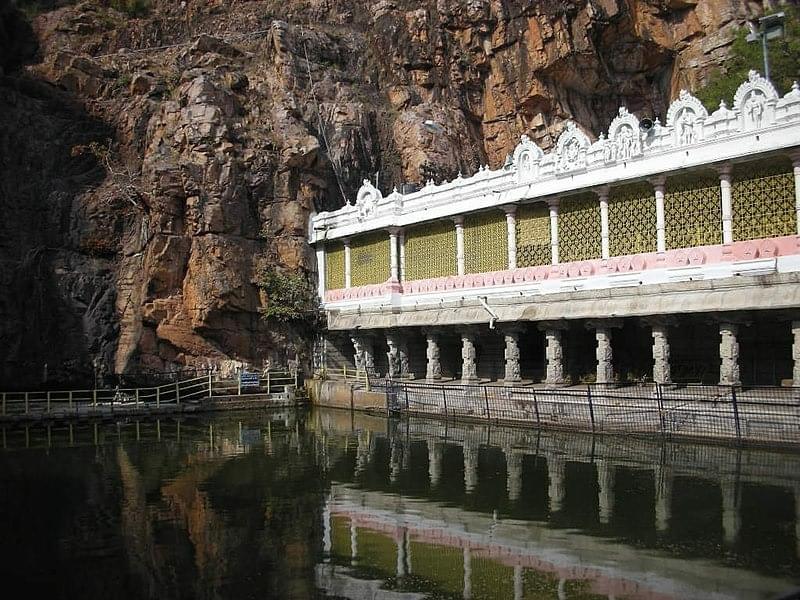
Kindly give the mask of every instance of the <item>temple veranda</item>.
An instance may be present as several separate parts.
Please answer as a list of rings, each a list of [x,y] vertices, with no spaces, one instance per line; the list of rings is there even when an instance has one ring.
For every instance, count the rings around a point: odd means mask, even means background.
[[[545,153],[524,135],[508,163],[496,171],[483,166],[476,174],[435,185],[431,180],[418,192],[385,196],[366,179],[353,204],[311,217],[309,236],[316,248],[320,294],[329,323],[323,358],[328,366],[355,368],[391,377],[442,381],[564,384],[582,382],[611,383],[617,380],[722,384],[800,384],[800,90],[797,85],[781,98],[768,80],[752,71],[728,107],[724,102],[710,115],[698,99],[683,90],[670,106],[664,122],[647,129],[624,108],[594,143],[575,123],[568,123],[552,152]]]

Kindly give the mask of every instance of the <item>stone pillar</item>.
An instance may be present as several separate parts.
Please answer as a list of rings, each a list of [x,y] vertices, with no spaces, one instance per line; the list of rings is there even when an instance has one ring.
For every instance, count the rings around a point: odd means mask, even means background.
[[[400,354],[398,337],[394,332],[386,334],[386,342],[388,349],[387,353],[388,365],[388,370],[387,377],[394,379],[400,377],[401,373]]]
[[[612,328],[600,326],[596,328],[595,334],[597,343],[596,350],[597,367],[596,368],[596,382],[599,384],[608,384],[614,382],[613,354],[611,342],[612,338]]]
[[[452,217],[455,225],[456,235],[457,270],[457,275],[462,276],[466,274],[465,257],[464,232],[464,216]]]
[[[505,368],[504,385],[511,385],[518,383],[522,380],[521,376],[520,357],[519,339],[520,331],[512,328],[505,331],[504,335],[505,343]]]
[[[442,376],[441,371],[439,340],[439,334],[427,331],[426,335],[427,347],[426,353],[427,359],[426,380],[431,381],[436,381],[440,380]]]
[[[558,220],[558,212],[559,204],[558,199],[552,199],[548,201],[550,222],[551,244],[551,261],[553,265],[559,264],[559,243]]]
[[[345,271],[345,288],[351,288],[352,281],[351,272],[352,274],[351,263],[351,248],[349,239],[344,239],[343,242],[344,247]]]
[[[505,453],[507,476],[507,487],[508,497],[511,502],[515,502],[520,498],[522,489],[522,467],[524,455],[520,452],[516,452],[511,448],[506,448]]]
[[[400,368],[400,376],[406,378],[413,379],[414,375],[410,370],[410,356],[408,346],[408,335],[399,334],[397,339]]]
[[[479,448],[473,443],[466,441],[462,447],[464,463],[464,480],[466,493],[469,494],[473,492],[477,486],[478,480],[478,468]]]
[[[364,338],[357,335],[352,335],[351,339],[354,349],[354,362],[356,370],[361,371],[365,371],[365,357]]]
[[[738,539],[741,526],[740,503],[740,492],[738,482],[733,478],[727,477],[722,479],[720,483],[722,495],[722,518],[723,534],[725,543],[729,545],[734,545]]]
[[[731,179],[732,168],[730,164],[724,164],[719,167],[718,171],[720,180],[723,244],[729,244],[733,243],[733,219],[732,202]]]
[[[461,379],[463,383],[473,383],[478,381],[477,372],[475,340],[474,333],[466,332],[461,333],[462,345],[462,377]]]
[[[472,596],[471,576],[472,572],[471,565],[471,552],[470,548],[467,544],[463,549],[463,600],[471,600]]]
[[[666,176],[658,176],[650,180],[653,186],[656,206],[656,225],[657,247],[657,252],[666,252],[665,219],[665,192]]]
[[[614,468],[607,460],[598,460],[596,464],[598,480],[598,510],[600,523],[607,524],[610,522],[613,513],[614,505]]]
[[[793,386],[800,386],[800,321],[792,321],[791,325],[793,338],[792,350],[793,366]]]
[[[399,233],[399,255],[400,277],[400,281],[403,282],[406,280],[405,270],[406,266],[405,255],[405,237],[404,230],[400,228]]]
[[[653,359],[654,363],[653,368],[653,382],[660,384],[671,384],[670,350],[668,336],[668,328],[666,324],[654,324],[651,325],[651,332],[653,340],[652,351]]]
[[[429,439],[426,443],[428,448],[428,470],[431,489],[438,485],[441,475],[441,463],[443,451],[442,445],[435,441]]]
[[[668,529],[671,516],[673,478],[672,469],[668,467],[657,465],[654,471],[655,497],[655,526],[657,531],[664,532]]]
[[[516,227],[516,215],[517,205],[508,205],[503,207],[505,212],[507,227],[508,269],[517,269],[517,250]]]
[[[547,362],[545,383],[549,385],[559,385],[565,383],[562,338],[562,330],[555,328],[545,329],[546,345],[546,358]]]
[[[565,461],[563,457],[557,456],[550,456],[547,460],[549,484],[548,487],[548,494],[550,502],[550,513],[552,514],[560,511],[563,505],[565,494]]]
[[[740,384],[739,354],[739,345],[737,340],[738,328],[738,324],[724,322],[719,324],[720,336],[721,336],[720,347],[720,356],[721,360],[720,369],[720,385],[730,385],[732,386]]]
[[[400,279],[400,272],[398,248],[398,237],[399,229],[394,227],[389,229],[390,259],[390,283],[399,283]]]
[[[316,251],[318,282],[318,294],[324,301],[326,288],[325,289],[326,271],[326,256],[324,243],[317,243]]]
[[[604,259],[608,259],[610,254],[609,235],[608,206],[609,186],[605,186],[597,190],[600,208],[601,222],[601,257]]]

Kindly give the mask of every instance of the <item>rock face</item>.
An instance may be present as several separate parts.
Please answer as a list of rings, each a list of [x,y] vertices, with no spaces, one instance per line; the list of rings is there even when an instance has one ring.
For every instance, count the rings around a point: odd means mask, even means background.
[[[500,165],[524,133],[545,148],[553,145],[566,119],[573,119],[589,132],[602,131],[622,104],[641,116],[661,115],[679,88],[698,89],[721,62],[741,20],[762,10],[761,3],[735,0],[568,0],[509,2],[501,0],[271,0],[244,2],[152,0],[148,16],[134,20],[97,2],[51,2],[54,8],[33,18],[29,29],[7,0],[0,0],[0,136],[1,192],[0,387],[48,384],[188,366],[281,363],[297,354],[308,360],[307,334],[262,320],[260,310],[269,300],[254,282],[259,265],[272,265],[313,275],[313,256],[305,241],[309,214],[338,207],[354,194],[363,177],[379,172],[380,187],[473,173],[481,164]]]

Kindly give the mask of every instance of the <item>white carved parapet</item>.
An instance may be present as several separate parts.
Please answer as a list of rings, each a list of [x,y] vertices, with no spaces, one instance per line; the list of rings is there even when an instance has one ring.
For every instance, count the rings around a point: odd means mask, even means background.
[[[775,116],[777,122],[780,122],[800,119],[800,87],[796,80],[792,86],[791,90],[782,98],[776,103]]]
[[[670,105],[667,115],[666,126],[673,129],[673,145],[677,147],[690,145],[700,142],[703,138],[703,124],[708,115],[707,111],[700,100],[685,90],[680,90],[679,98]]]
[[[585,169],[587,165],[587,152],[591,144],[587,135],[577,127],[573,121],[566,121],[566,127],[559,137],[556,147],[557,161],[557,169],[558,173],[565,173]]]
[[[522,183],[536,179],[539,173],[539,164],[544,154],[542,150],[525,135],[523,135],[513,154],[513,163],[516,169],[517,181]]]

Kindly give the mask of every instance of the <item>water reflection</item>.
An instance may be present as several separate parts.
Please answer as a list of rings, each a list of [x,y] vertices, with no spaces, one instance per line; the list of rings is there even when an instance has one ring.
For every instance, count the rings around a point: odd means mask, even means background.
[[[508,428],[454,425],[422,420],[394,421],[334,411],[309,414],[251,412],[181,421],[166,420],[3,429],[0,456],[0,571],[35,596],[62,598],[376,598],[387,599],[446,598],[499,599],[548,598],[770,598],[800,583],[800,455],[628,438],[612,438]]]

